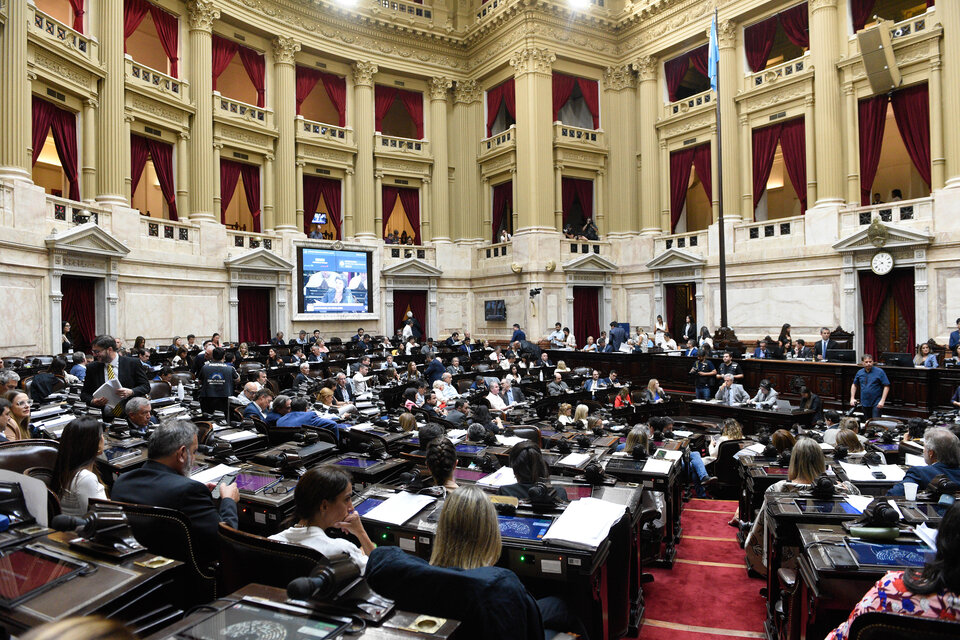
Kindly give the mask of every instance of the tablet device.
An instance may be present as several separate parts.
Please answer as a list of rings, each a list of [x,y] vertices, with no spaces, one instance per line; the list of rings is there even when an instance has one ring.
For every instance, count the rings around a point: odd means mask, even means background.
[[[89,567],[84,563],[55,555],[35,547],[25,547],[5,553],[0,561],[0,607],[9,609],[49,589],[78,575]]]
[[[846,501],[834,501],[828,500],[824,501],[805,499],[798,499],[794,501],[801,512],[806,513],[841,514],[859,515],[862,513]]]
[[[380,460],[374,460],[352,457],[346,457],[334,463],[336,465],[357,468],[368,468],[379,464]]]
[[[455,449],[457,453],[470,454],[477,454],[481,452],[485,449],[484,445],[455,444]]]
[[[104,449],[104,455],[108,462],[118,461],[139,456],[140,450],[136,448],[131,448],[119,446]]]
[[[457,480],[463,480],[476,482],[490,474],[486,472],[470,469],[456,468],[454,471],[454,478]]]
[[[366,514],[375,507],[384,502],[384,500],[376,498],[366,498],[359,504],[354,507],[355,512],[356,512],[361,516],[367,515]]]
[[[542,519],[530,517],[497,515],[501,536],[509,538],[534,541],[542,539],[553,522],[548,519]]]
[[[273,474],[260,473],[248,471],[241,471],[236,477],[236,485],[239,491],[249,493],[255,493],[260,491],[267,487],[277,484],[281,479]]]
[[[332,640],[348,628],[350,623],[348,619],[319,615],[315,613],[298,615],[294,612],[276,610],[265,606],[257,606],[244,602],[239,602],[228,608],[220,611],[195,625],[178,633],[174,637],[186,640],[213,640],[258,638],[283,639],[306,638],[313,640]]]
[[[562,488],[565,490],[568,500],[573,501],[582,498],[587,498],[592,497],[593,490],[593,486],[577,485],[562,485]]]
[[[936,553],[923,544],[911,544],[907,543],[885,544],[849,540],[847,544],[859,563],[863,565],[872,565],[888,567],[920,567]]]

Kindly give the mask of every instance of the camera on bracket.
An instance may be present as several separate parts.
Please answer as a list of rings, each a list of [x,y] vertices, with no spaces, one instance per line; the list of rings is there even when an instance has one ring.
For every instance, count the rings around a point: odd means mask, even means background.
[[[531,298],[533,298],[540,294],[542,292],[542,288],[532,288],[534,289],[530,289],[529,294]]]

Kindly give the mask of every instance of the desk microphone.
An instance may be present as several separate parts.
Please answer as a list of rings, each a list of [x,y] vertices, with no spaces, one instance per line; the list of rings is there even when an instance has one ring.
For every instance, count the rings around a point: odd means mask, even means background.
[[[304,600],[324,600],[336,595],[337,591],[343,586],[351,582],[360,576],[360,569],[348,556],[342,554],[330,558],[330,564],[315,569],[313,576],[297,578],[287,584],[287,594],[291,599]]]

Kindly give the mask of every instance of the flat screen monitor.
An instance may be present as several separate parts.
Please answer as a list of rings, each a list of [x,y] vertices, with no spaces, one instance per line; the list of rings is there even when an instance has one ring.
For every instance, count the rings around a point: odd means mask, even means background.
[[[831,362],[852,363],[856,363],[856,351],[853,349],[828,349],[826,355],[826,359]]]
[[[931,558],[936,552],[922,544],[886,544],[862,542],[850,540],[848,545],[858,562],[862,565],[874,565],[892,567],[922,567],[927,560]]]
[[[794,502],[801,512],[808,513],[837,514],[861,515],[861,511],[857,509],[847,502],[843,501],[798,499]]]
[[[455,449],[457,453],[466,454],[478,454],[482,452],[486,447],[482,445],[456,444]]]
[[[352,457],[348,457],[340,460],[335,463],[335,465],[356,468],[361,468],[363,469],[372,467],[380,463],[380,460],[375,460]]]
[[[372,255],[366,251],[321,249],[298,247],[299,292],[299,313],[318,315],[352,313],[372,313]]]
[[[507,319],[506,311],[505,300],[487,300],[484,304],[484,313],[486,321],[503,321]]]
[[[881,354],[881,361],[886,365],[890,366],[913,367],[914,365],[914,356],[909,353],[885,352]]]
[[[248,471],[243,471],[238,474],[236,478],[236,484],[239,491],[250,493],[255,493],[265,488],[278,483],[281,479],[272,474],[257,473]]]
[[[543,538],[552,523],[550,519],[542,519],[530,517],[498,515],[498,520],[501,536],[507,538],[535,541]]]
[[[457,480],[463,480],[472,482],[476,482],[489,475],[487,472],[476,470],[460,468],[456,468],[454,471],[454,478]]]
[[[571,501],[579,499],[592,497],[593,493],[593,486],[577,485],[565,485],[561,487],[566,493],[567,499]]]
[[[221,611],[191,627],[177,633],[175,637],[190,640],[218,640],[226,638],[309,638],[313,640],[335,639],[349,626],[349,620],[312,614],[308,616],[295,614],[241,602]]]
[[[9,609],[24,601],[77,575],[87,568],[85,564],[50,554],[36,548],[21,548],[5,553],[0,568],[0,606]]]

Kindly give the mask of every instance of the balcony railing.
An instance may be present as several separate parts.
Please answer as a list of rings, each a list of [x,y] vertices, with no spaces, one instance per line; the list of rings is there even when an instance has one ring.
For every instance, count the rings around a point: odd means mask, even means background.
[[[932,219],[934,202],[932,197],[872,205],[864,207],[852,207],[841,212],[841,226],[848,229],[861,227],[870,225],[875,218],[886,223],[900,223],[919,220],[928,221]]]
[[[480,247],[477,250],[478,261],[483,262],[488,260],[507,257],[512,253],[512,243],[508,242],[506,243],[494,243],[486,246]]]
[[[497,149],[511,147],[515,147],[515,140],[516,134],[515,125],[511,125],[508,129],[502,132],[483,139],[480,141],[479,155],[483,155]]]
[[[70,225],[76,225],[93,222],[110,233],[111,216],[109,210],[88,203],[80,202],[46,194],[47,219],[57,222],[64,222]]]
[[[669,117],[685,113],[693,109],[707,105],[714,106],[716,98],[713,89],[708,90],[690,97],[670,103],[665,106],[665,116]]]
[[[804,216],[798,216],[780,219],[734,225],[734,241],[736,246],[746,242],[775,238],[788,238],[791,244],[797,244],[802,245],[804,241]]]
[[[575,240],[561,239],[561,252],[562,260],[568,260],[577,256],[587,254],[606,255],[610,255],[610,243],[602,240]]]
[[[488,2],[482,3],[476,15],[478,21],[488,16],[499,12],[499,10],[508,4],[511,0],[488,0]]]
[[[655,239],[655,255],[659,255],[665,251],[672,249],[680,249],[697,254],[706,255],[708,248],[708,230],[702,230],[700,231],[663,235]]]
[[[214,116],[218,116],[241,120],[254,123],[264,127],[272,127],[272,111],[268,109],[259,107],[225,97],[218,92],[214,92],[214,100],[213,104]]]
[[[604,132],[601,130],[588,129],[567,125],[560,122],[554,122],[554,143],[568,143],[593,148],[600,148],[604,147]]]
[[[412,139],[400,137],[386,136],[379,132],[375,132],[375,151],[384,151],[427,156],[429,153],[429,142],[425,140]]]
[[[432,264],[436,264],[436,248],[417,245],[388,245],[384,244],[382,256],[385,264],[414,258],[420,259]]]
[[[305,119],[301,116],[296,116],[296,129],[300,137],[315,140],[321,140],[330,142],[341,145],[353,146],[353,130],[349,127],[341,127],[333,125]]]
[[[33,13],[31,24],[32,31],[47,40],[54,42],[81,57],[92,62],[98,62],[98,44],[96,39],[84,35],[37,9],[30,7]]]
[[[125,60],[125,75],[128,82],[133,86],[146,87],[151,91],[155,91],[179,101],[188,101],[186,90],[188,86],[186,82],[136,62],[127,54]]]
[[[811,68],[809,64],[809,52],[805,52],[803,56],[760,71],[748,76],[748,81],[747,90],[772,84],[782,80],[791,78]]]
[[[894,24],[890,32],[892,39],[905,37],[926,31],[935,24],[936,20],[935,7],[930,7],[924,13]]]
[[[141,216],[141,234],[147,237],[164,239],[177,243],[194,243],[198,241],[198,227],[192,224],[183,222],[159,219],[146,216]]]
[[[373,13],[380,12],[385,10],[397,16],[432,21],[432,9],[422,4],[395,0],[374,0],[373,5]]]
[[[280,238],[271,234],[259,233],[227,229],[228,247],[256,249],[262,247],[268,250],[278,252],[281,250],[281,242]]]

